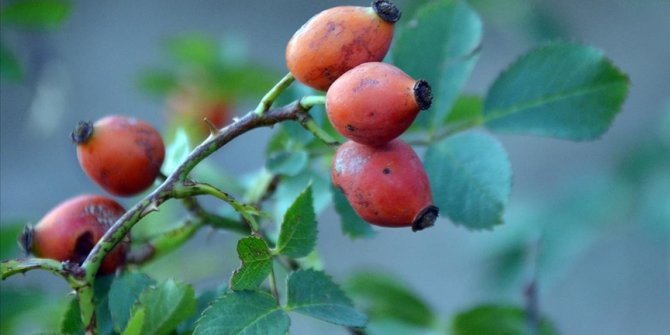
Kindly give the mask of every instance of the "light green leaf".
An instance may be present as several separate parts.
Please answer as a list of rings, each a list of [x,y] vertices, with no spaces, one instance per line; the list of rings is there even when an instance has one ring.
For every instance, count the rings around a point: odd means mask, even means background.
[[[404,324],[422,327],[429,327],[435,322],[436,318],[430,306],[406,285],[388,275],[382,273],[365,271],[361,271],[353,275],[348,281],[345,287],[347,292],[352,296],[354,300],[361,303],[361,306],[365,306],[368,313],[372,319],[390,319],[401,322]]]
[[[17,58],[12,51],[3,44],[0,44],[0,78],[4,78],[9,80],[18,81],[22,79],[24,75],[22,66]]]
[[[194,290],[189,284],[173,281],[175,280],[168,280],[155,287],[150,287],[144,290],[139,298],[139,303],[134,305],[130,320],[124,334],[134,334],[136,330],[141,329],[141,334],[168,334],[174,330],[178,324],[189,317],[195,312],[196,302]],[[140,322],[142,326],[138,329]]]
[[[457,0],[441,0],[428,3],[420,8],[412,18],[399,25],[396,42],[392,54],[393,62],[411,76],[427,80],[433,89],[433,104],[430,111],[420,113],[418,117],[419,124],[433,128],[440,126],[470,74],[478,58],[482,34],[482,23],[478,15],[465,1]]]
[[[593,47],[563,42],[558,42],[539,47],[525,54],[500,75],[488,92],[484,108],[484,122],[487,127],[496,132],[529,134],[555,137],[571,140],[591,140],[597,138],[607,131],[615,116],[620,110],[628,91],[628,77],[604,57],[603,52]]]
[[[367,317],[363,314],[355,309],[351,301],[337,284],[336,284],[324,272],[311,270],[300,270],[291,274],[288,279],[288,294],[287,309],[332,323],[350,327],[364,327],[367,322]]]
[[[277,245],[276,252],[293,258],[297,258],[307,256],[313,249],[316,243],[317,233],[317,225],[312,196],[312,187],[311,183],[295,200],[286,212],[283,220]]]
[[[167,175],[171,174],[187,157],[191,150],[191,146],[188,134],[185,129],[180,127],[176,129],[173,141],[167,146],[165,158],[161,169],[164,174]]]
[[[340,217],[341,226],[343,233],[353,239],[360,238],[368,238],[374,236],[375,232],[371,225],[365,221],[357,214],[349,203],[342,191],[333,186],[332,185],[331,190],[335,208]]]
[[[493,335],[531,335],[533,333],[529,327],[525,311],[521,308],[513,306],[487,305],[481,305],[458,314],[452,321],[452,330],[454,335],[478,335],[482,334]],[[542,319],[540,322],[538,335],[558,335],[557,331],[547,319]]]
[[[461,224],[470,229],[488,229],[503,222],[502,214],[507,203],[511,189],[511,167],[505,151],[501,144],[493,137],[479,132],[465,132],[445,139],[430,146],[425,154],[425,164],[437,206],[456,224]]]
[[[111,286],[108,297],[109,299],[108,304],[115,331],[120,333],[126,326],[131,315],[130,313],[133,306],[137,301],[141,293],[148,287],[155,284],[154,280],[143,274],[138,272],[128,272],[114,280]]]
[[[230,287],[234,290],[251,290],[256,288],[265,280],[272,270],[272,258],[268,246],[264,240],[258,237],[250,236],[239,240],[237,247],[237,252],[242,263],[240,268],[234,272],[231,278]]]
[[[259,291],[239,291],[235,292],[227,292],[213,303],[210,307],[205,310],[201,318],[197,322],[193,335],[226,335],[230,334],[241,335],[253,335],[257,334],[274,335],[285,335],[291,322],[288,316],[277,303],[273,296],[268,293]]]
[[[70,1],[56,0],[25,0],[21,1],[14,1],[9,4],[3,6],[0,10],[0,19],[3,24],[12,24],[28,28],[47,29],[51,29],[59,27],[69,16],[72,7]]]
[[[305,168],[309,160],[309,156],[307,152],[302,150],[297,151],[280,151],[271,153],[267,161],[266,165],[269,170],[275,174],[279,174],[293,176],[297,174]]]

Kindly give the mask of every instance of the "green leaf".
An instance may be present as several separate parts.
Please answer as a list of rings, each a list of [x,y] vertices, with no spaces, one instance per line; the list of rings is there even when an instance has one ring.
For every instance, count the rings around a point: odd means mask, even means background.
[[[22,1],[14,1],[7,5],[3,6],[0,10],[0,20],[5,24],[13,24],[28,28],[47,29],[51,29],[59,27],[69,16],[71,11],[71,3],[67,1],[57,0],[24,0]]]
[[[287,309],[332,323],[349,327],[364,327],[367,322],[367,317],[363,314],[355,309],[351,301],[337,284],[336,284],[324,272],[311,270],[300,270],[291,274],[288,279],[288,294]]]
[[[172,90],[176,88],[178,84],[176,76],[173,72],[161,69],[146,69],[141,72],[136,85],[142,90],[149,93],[159,95],[165,95]]]
[[[502,214],[507,203],[511,189],[511,167],[505,151],[501,144],[493,137],[479,132],[466,132],[445,139],[430,146],[425,154],[425,164],[437,206],[456,224],[461,224],[470,229],[488,229],[503,222]]]
[[[454,335],[477,335],[481,334],[494,335],[531,335],[533,333],[529,327],[525,311],[521,308],[513,306],[487,305],[481,305],[458,314],[452,321],[452,330]],[[545,319],[541,319],[539,327],[538,335],[558,335],[557,330]]]
[[[149,277],[139,272],[126,272],[125,274],[115,279],[112,284],[109,293],[109,299],[108,303],[111,316],[114,326],[114,330],[119,333],[125,328],[131,315],[130,313],[133,306],[137,301],[143,291],[150,286],[155,285],[155,281]]]
[[[309,154],[305,151],[302,150],[298,151],[281,151],[272,153],[268,159],[266,165],[268,169],[275,174],[279,174],[293,176],[297,174],[305,168],[309,160]]]
[[[227,292],[206,309],[201,318],[197,322],[193,335],[225,335],[229,334],[244,335],[264,334],[269,335],[285,335],[291,322],[288,316],[277,303],[273,296],[268,293],[259,291],[238,291],[236,292]]]
[[[200,318],[201,314],[211,305],[218,295],[217,290],[209,290],[200,294],[197,298],[197,305],[196,312],[189,318],[181,323],[177,328],[177,334],[191,334],[194,329],[196,321]]]
[[[429,327],[435,322],[436,318],[430,306],[408,287],[403,283],[387,275],[381,273],[365,271],[361,271],[352,276],[348,281],[345,287],[356,302],[361,301],[361,306],[367,306],[366,310],[372,319],[390,319],[410,325],[422,327]]]
[[[17,58],[12,51],[3,44],[0,44],[0,78],[4,78],[9,80],[18,81],[22,79],[24,75],[22,66]]]
[[[417,11],[411,20],[405,20],[403,24],[398,27],[397,39],[392,54],[393,62],[411,76],[427,80],[433,89],[433,104],[430,112],[421,112],[418,117],[418,123],[433,128],[440,126],[470,74],[479,56],[479,48],[482,36],[482,23],[478,15],[465,1],[457,0],[442,0],[428,3]]]
[[[17,239],[23,230],[25,225],[25,223],[19,220],[7,220],[0,223],[0,259],[5,260],[11,258],[17,257],[22,253],[20,248],[17,242]]]
[[[60,333],[73,335],[78,334],[84,334],[84,326],[82,322],[81,317],[78,299],[73,297],[69,302],[60,324]]]
[[[124,334],[135,334],[138,329],[141,334],[168,334],[173,331],[180,322],[186,319],[195,312],[196,302],[194,290],[189,284],[173,281],[175,280],[168,280],[155,287],[150,287],[143,291],[139,298],[139,303],[134,306],[130,320]]]
[[[473,95],[463,95],[458,97],[451,111],[448,115],[445,121],[446,125],[455,128],[473,127],[481,124],[483,118],[482,115],[484,101],[483,101],[482,97]]]
[[[605,58],[602,51],[589,46],[561,42],[548,44],[530,51],[521,57],[499,76],[488,92],[484,108],[484,122],[487,127],[496,132],[529,134],[554,137],[571,140],[591,140],[597,138],[607,131],[615,116],[620,110],[628,91],[628,77]]]
[[[295,200],[286,212],[282,223],[278,241],[276,248],[276,252],[293,258],[297,258],[307,256],[313,249],[316,243],[317,235],[317,225],[312,196],[312,188],[311,183]]]
[[[333,185],[331,188],[335,209],[340,216],[341,228],[344,234],[348,235],[351,239],[362,238],[368,238],[374,236],[375,232],[371,225],[365,221],[357,214],[349,203],[342,191],[338,189]]]
[[[242,263],[240,268],[234,272],[231,278],[230,287],[234,290],[250,290],[255,289],[265,280],[272,270],[272,258],[268,246],[265,241],[261,238],[253,236],[249,236],[239,240],[237,247],[237,252]]]
[[[312,191],[314,212],[317,214],[321,212],[329,206],[332,200],[330,190],[331,181],[327,179],[318,172],[312,170],[308,167],[295,176],[286,176],[282,177],[273,198],[275,202],[273,210],[273,219],[277,222],[283,222],[289,207],[292,206],[296,198],[305,191],[305,189],[311,184]]]
[[[218,56],[218,52],[217,43],[210,37],[201,33],[188,33],[180,36],[174,37],[168,40],[165,46],[168,53],[176,60],[191,65],[202,66],[206,68],[216,63]]]
[[[167,146],[164,162],[161,169],[164,174],[167,175],[171,174],[187,157],[191,150],[191,146],[188,134],[185,129],[180,127],[176,129],[173,141]]]

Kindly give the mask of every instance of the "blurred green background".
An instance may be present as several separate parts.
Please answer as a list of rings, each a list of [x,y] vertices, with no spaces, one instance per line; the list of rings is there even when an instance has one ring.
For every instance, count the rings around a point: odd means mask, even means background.
[[[480,12],[485,26],[483,50],[465,92],[483,94],[499,73],[519,55],[541,41],[559,38],[583,42],[600,48],[632,78],[629,97],[609,132],[599,141],[578,143],[535,137],[501,136],[514,170],[514,185],[504,225],[488,232],[471,232],[442,220],[428,234],[397,230],[379,230],[373,239],[352,241],[342,234],[332,208],[320,216],[318,247],[326,270],[342,283],[359,269],[377,269],[392,274],[423,297],[445,320],[457,312],[485,302],[523,303],[523,287],[537,268],[541,310],[563,334],[670,334],[670,90],[670,2],[661,0],[593,0],[589,1],[473,0],[471,4]],[[243,86],[232,74],[219,91],[204,93],[209,99],[228,98],[237,114],[250,109],[261,94],[285,72],[284,46],[294,31],[312,15],[326,8],[343,4],[367,5],[366,1],[167,1],[72,1],[60,24],[36,25],[30,21],[17,22],[3,15],[0,25],[3,50],[3,77],[0,87],[0,183],[1,259],[20,255],[14,238],[23,223],[34,222],[61,200],[80,193],[103,193],[81,172],[68,133],[77,121],[112,114],[127,114],[146,119],[168,133],[170,98],[155,92],[172,87],[174,76],[202,83],[203,77],[188,70],[188,62],[203,54],[180,55],[170,43],[175,37],[196,36],[192,50],[209,46],[230,67],[260,66],[262,85]],[[33,272],[1,282],[0,334],[30,334],[58,323],[68,288],[61,280],[45,273]],[[194,283],[198,289],[217,287],[237,265],[234,235],[202,230],[183,250],[149,265],[145,270],[157,278],[174,277]],[[204,174],[242,176],[258,170],[264,163],[265,144],[272,131],[265,129],[247,134],[213,155]],[[178,216],[178,206],[167,207],[136,228],[138,236],[168,228]],[[293,334],[345,334],[347,330],[297,316],[292,327]],[[414,7],[425,1],[397,1],[408,20]],[[21,69],[9,67],[6,54],[13,54]],[[141,81],[151,69],[154,81]],[[120,199],[128,206],[138,199]],[[2,7],[15,1],[0,1]]]

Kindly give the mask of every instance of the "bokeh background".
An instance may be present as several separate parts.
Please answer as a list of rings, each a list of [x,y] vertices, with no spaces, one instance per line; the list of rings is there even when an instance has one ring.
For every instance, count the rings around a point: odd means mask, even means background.
[[[578,143],[534,137],[500,136],[511,160],[515,179],[504,226],[485,232],[470,232],[443,219],[430,232],[413,234],[405,230],[380,230],[373,239],[352,241],[342,234],[333,209],[326,210],[320,217],[318,248],[327,271],[341,282],[359,268],[379,269],[395,275],[427,300],[446,320],[454,313],[482,302],[524,303],[522,291],[529,272],[527,253],[540,238],[540,307],[564,334],[669,334],[670,328],[670,174],[668,145],[670,138],[670,2],[662,0],[537,0],[470,1],[483,17],[485,29],[482,54],[466,87],[468,93],[484,94],[497,75],[519,55],[544,40],[559,38],[587,43],[602,49],[632,80],[628,99],[609,132],[596,142]],[[283,55],[286,42],[301,24],[320,10],[346,2],[298,0],[286,1],[185,1],[167,0],[163,1],[75,1],[71,15],[60,28],[46,33],[2,26],[1,41],[18,55],[26,74],[21,82],[3,80],[0,86],[1,129],[0,134],[0,213],[3,226],[13,222],[34,222],[62,199],[84,192],[103,192],[81,172],[68,133],[78,120],[94,120],[108,114],[131,114],[165,128],[165,101],[138,89],[138,76],[147,67],[172,67],[162,47],[167,39],[191,31],[230,41],[231,50],[276,71],[276,80],[286,71]],[[204,231],[181,252],[149,266],[148,271],[158,278],[174,277],[193,282],[199,287],[216,287],[239,264],[234,252],[235,236]],[[25,307],[17,300],[9,301],[7,292],[26,288],[46,294],[52,302],[13,321],[20,334],[34,332],[58,321],[58,316],[33,318],[60,307],[68,288],[59,279],[40,272],[3,280],[2,317]],[[263,166],[265,143],[273,131],[264,128],[241,137],[211,157],[211,165],[238,177]],[[342,328],[296,316],[291,331],[295,334],[346,334]],[[18,251],[13,238],[2,237],[2,249]],[[240,114],[254,104],[244,99],[235,106]],[[398,1],[399,6],[410,8],[420,1]],[[366,1],[346,1],[350,4],[368,5]],[[129,206],[137,199],[120,199]],[[203,269],[221,269],[213,274]]]

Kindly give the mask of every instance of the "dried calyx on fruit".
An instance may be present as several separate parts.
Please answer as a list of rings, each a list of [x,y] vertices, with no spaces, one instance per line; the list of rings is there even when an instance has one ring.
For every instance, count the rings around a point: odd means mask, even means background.
[[[286,62],[289,70],[297,80],[308,86],[320,90],[327,90],[336,79],[349,70],[362,63],[380,61],[384,58],[390,46],[394,31],[394,23],[401,17],[401,12],[392,2],[384,0],[377,0],[372,2],[371,7],[345,6],[334,7],[323,11],[314,16],[307,22],[292,36],[286,48]]]
[[[165,153],[165,147],[160,134],[153,126],[148,123],[135,118],[117,115],[111,115],[103,118],[94,123],[88,122],[79,122],[70,136],[77,147],[77,155],[81,166],[87,175],[105,190],[115,195],[124,196],[131,196],[143,191],[153,184],[159,174]]]

